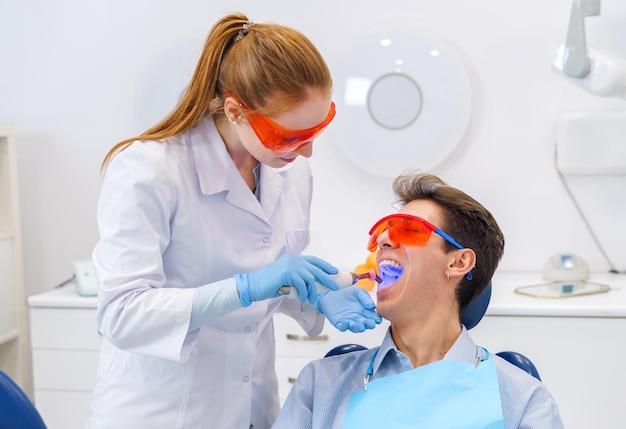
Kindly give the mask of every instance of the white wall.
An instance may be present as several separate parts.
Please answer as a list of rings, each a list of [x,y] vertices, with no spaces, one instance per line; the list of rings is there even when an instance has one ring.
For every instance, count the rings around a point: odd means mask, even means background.
[[[104,2],[27,0],[20,2],[0,1],[0,119],[16,123],[27,294],[47,290],[71,275],[71,260],[88,258],[97,239],[95,209],[100,185],[99,165],[106,151],[120,139],[137,134],[158,120],[171,108],[190,75],[206,33],[218,16],[239,9],[258,21],[272,20],[299,28],[317,44],[331,66],[345,53],[347,42],[385,22],[398,22],[399,27],[432,29],[456,47],[465,60],[474,85],[474,109],[470,136],[464,148],[432,171],[475,196],[495,213],[507,237],[507,246],[501,270],[539,270],[549,254],[566,249],[581,254],[596,271],[608,268],[560,183],[553,166],[553,148],[557,115],[566,110],[597,110],[626,107],[625,100],[595,97],[558,77],[550,68],[555,48],[565,40],[571,0],[467,1],[388,0],[383,2],[357,0],[304,2],[297,7],[287,1],[110,1]],[[347,269],[363,261],[367,229],[376,218],[391,211],[390,182],[339,160],[330,132],[318,141],[312,161],[316,177],[312,251]],[[586,19],[588,44],[626,56],[626,12],[626,4],[619,0],[603,0],[601,16]],[[372,143],[373,150],[384,150],[384,146]]]

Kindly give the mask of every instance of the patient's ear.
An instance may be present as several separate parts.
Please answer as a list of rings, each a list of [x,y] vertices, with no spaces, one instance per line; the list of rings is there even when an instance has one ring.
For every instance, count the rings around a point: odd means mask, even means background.
[[[476,257],[475,252],[471,249],[466,248],[455,251],[456,255],[450,266],[451,275],[464,276],[475,267],[476,261]]]

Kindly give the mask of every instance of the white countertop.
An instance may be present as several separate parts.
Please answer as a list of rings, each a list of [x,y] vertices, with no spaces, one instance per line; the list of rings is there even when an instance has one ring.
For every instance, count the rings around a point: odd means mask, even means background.
[[[97,308],[97,297],[94,296],[86,297],[79,295],[73,282],[71,282],[63,286],[48,291],[33,295],[32,295],[27,298],[28,305],[31,307],[74,308]]]
[[[540,272],[496,272],[492,281],[492,296],[486,315],[497,316],[543,316],[566,317],[607,317],[626,318],[626,275],[622,274],[600,273],[591,273],[589,282],[603,284],[610,287],[609,292],[560,298],[540,298],[518,294],[514,291],[517,287],[547,283],[543,280]]]
[[[495,316],[542,316],[565,317],[605,317],[626,318],[626,274],[592,273],[588,281],[603,284],[610,286],[610,290],[604,293],[560,298],[539,298],[519,294],[515,292],[516,287],[547,283],[542,278],[540,272],[496,272],[492,282],[492,296],[486,315]],[[80,308],[97,308],[97,297],[84,297],[78,294],[73,283],[70,284],[28,297],[29,307]]]

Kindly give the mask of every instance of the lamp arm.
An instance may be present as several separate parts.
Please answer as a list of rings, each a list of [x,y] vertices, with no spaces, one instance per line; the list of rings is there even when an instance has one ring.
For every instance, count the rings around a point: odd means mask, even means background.
[[[587,53],[586,38],[584,20],[585,16],[596,16],[600,14],[600,0],[573,0],[567,36],[563,54],[563,72],[568,76],[574,78],[584,78],[590,72],[590,61]]]

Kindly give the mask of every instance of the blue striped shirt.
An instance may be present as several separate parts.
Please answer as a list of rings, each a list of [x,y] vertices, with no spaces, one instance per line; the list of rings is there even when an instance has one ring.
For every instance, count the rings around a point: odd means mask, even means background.
[[[325,358],[311,362],[302,370],[289,394],[278,418],[272,427],[274,429],[332,429],[341,429],[346,414],[350,393],[364,389],[363,379],[373,356],[379,350],[374,360],[372,380],[410,370],[412,367],[409,358],[397,349],[388,330],[382,344],[377,348]],[[557,405],[547,388],[537,379],[498,356],[494,356],[496,364],[505,429],[561,429],[563,426]],[[485,352],[482,348],[475,345],[467,330],[463,327],[462,333],[445,356],[444,359],[467,363],[474,363],[478,356],[482,356]]]

